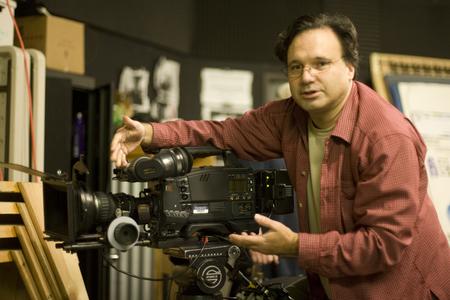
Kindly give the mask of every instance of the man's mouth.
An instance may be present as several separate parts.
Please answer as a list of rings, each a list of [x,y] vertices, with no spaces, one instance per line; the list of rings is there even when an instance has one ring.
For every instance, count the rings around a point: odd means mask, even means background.
[[[305,98],[314,98],[318,96],[319,92],[318,90],[308,90],[306,91],[302,91],[301,95]]]

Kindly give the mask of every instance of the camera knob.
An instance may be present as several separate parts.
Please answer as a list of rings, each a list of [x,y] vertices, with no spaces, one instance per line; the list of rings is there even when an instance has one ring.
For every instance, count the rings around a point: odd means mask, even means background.
[[[139,238],[140,229],[136,222],[130,217],[121,216],[113,220],[108,227],[107,232],[107,237],[108,241],[112,247],[121,251],[125,251],[133,247],[137,242]]]

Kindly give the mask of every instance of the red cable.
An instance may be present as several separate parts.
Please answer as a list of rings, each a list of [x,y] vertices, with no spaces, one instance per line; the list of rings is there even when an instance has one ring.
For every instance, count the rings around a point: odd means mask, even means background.
[[[24,65],[25,71],[27,88],[29,103],[29,114],[30,122],[31,144],[31,149],[32,169],[36,169],[35,143],[35,136],[33,120],[33,102],[30,82],[28,66],[28,62],[22,37],[20,32],[10,5],[10,1],[7,0],[7,5],[17,36],[19,40],[21,50],[22,50],[24,61],[25,67]],[[35,182],[38,179],[35,177]]]

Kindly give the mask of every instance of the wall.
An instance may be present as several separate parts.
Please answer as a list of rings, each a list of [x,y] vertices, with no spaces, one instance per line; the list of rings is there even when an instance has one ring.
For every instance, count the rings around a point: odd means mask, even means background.
[[[201,58],[217,58],[241,61],[249,61],[278,63],[272,51],[277,33],[283,30],[290,21],[302,14],[320,13],[321,9],[321,1],[297,1],[287,0],[269,1],[265,0],[261,1],[253,0],[244,1],[236,0],[221,0],[217,1],[197,0],[195,4],[196,15],[194,25],[193,44],[192,55]]]
[[[412,1],[404,0],[398,0],[394,1],[386,0],[380,0],[380,29],[382,34],[380,36],[380,47],[382,51],[395,53],[446,58],[450,58],[450,1],[446,0],[416,0]]]
[[[99,85],[117,81],[122,67],[126,65],[135,67],[144,66],[151,69],[159,56],[164,55],[181,62],[181,94],[180,115],[185,118],[199,118],[200,106],[191,104],[199,102],[199,72],[202,66],[234,67],[247,69],[257,72],[255,80],[261,79],[263,70],[279,71],[281,66],[274,57],[273,50],[276,35],[296,16],[307,13],[336,12],[348,15],[355,23],[359,31],[361,61],[358,79],[370,85],[369,54],[374,51],[449,58],[450,46],[448,38],[450,34],[450,1],[444,0],[383,0],[369,1],[347,0],[281,0],[276,2],[268,0],[188,0],[130,1],[44,0],[43,2],[52,13],[86,22],[86,74],[95,77]],[[257,105],[263,102],[261,91],[262,82],[256,82],[254,97]]]
[[[42,1],[50,12],[54,14],[64,16],[87,23],[90,27],[96,30],[103,30],[113,35],[118,35],[125,39],[133,39],[144,44],[151,45],[163,49],[181,52],[187,54],[191,52],[192,44],[192,30],[194,18],[194,0],[163,0],[158,1],[152,0],[145,1],[135,0],[118,1],[116,0],[97,0],[93,1],[85,0],[46,0]]]

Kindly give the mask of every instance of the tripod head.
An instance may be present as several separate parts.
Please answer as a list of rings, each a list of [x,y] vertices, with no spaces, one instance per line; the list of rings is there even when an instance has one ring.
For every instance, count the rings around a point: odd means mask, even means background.
[[[164,253],[169,256],[175,266],[174,279],[180,288],[178,295],[179,299],[222,299],[222,294],[228,294],[231,287],[231,277],[237,260],[240,256],[242,252],[240,248],[225,241],[208,241],[204,238],[202,244],[183,246],[175,248],[164,249]]]
[[[191,300],[214,300],[223,299],[232,293],[237,293],[243,297],[235,299],[248,299],[249,295],[259,295],[259,299],[269,300],[282,299],[291,300],[285,288],[278,286],[269,288],[255,281],[248,279],[245,274],[245,268],[250,266],[249,258],[244,250],[235,245],[231,244],[225,240],[214,240],[214,236],[212,241],[205,241],[201,244],[164,249],[164,253],[169,256],[175,267],[174,273],[172,277],[180,288],[176,299]]]

